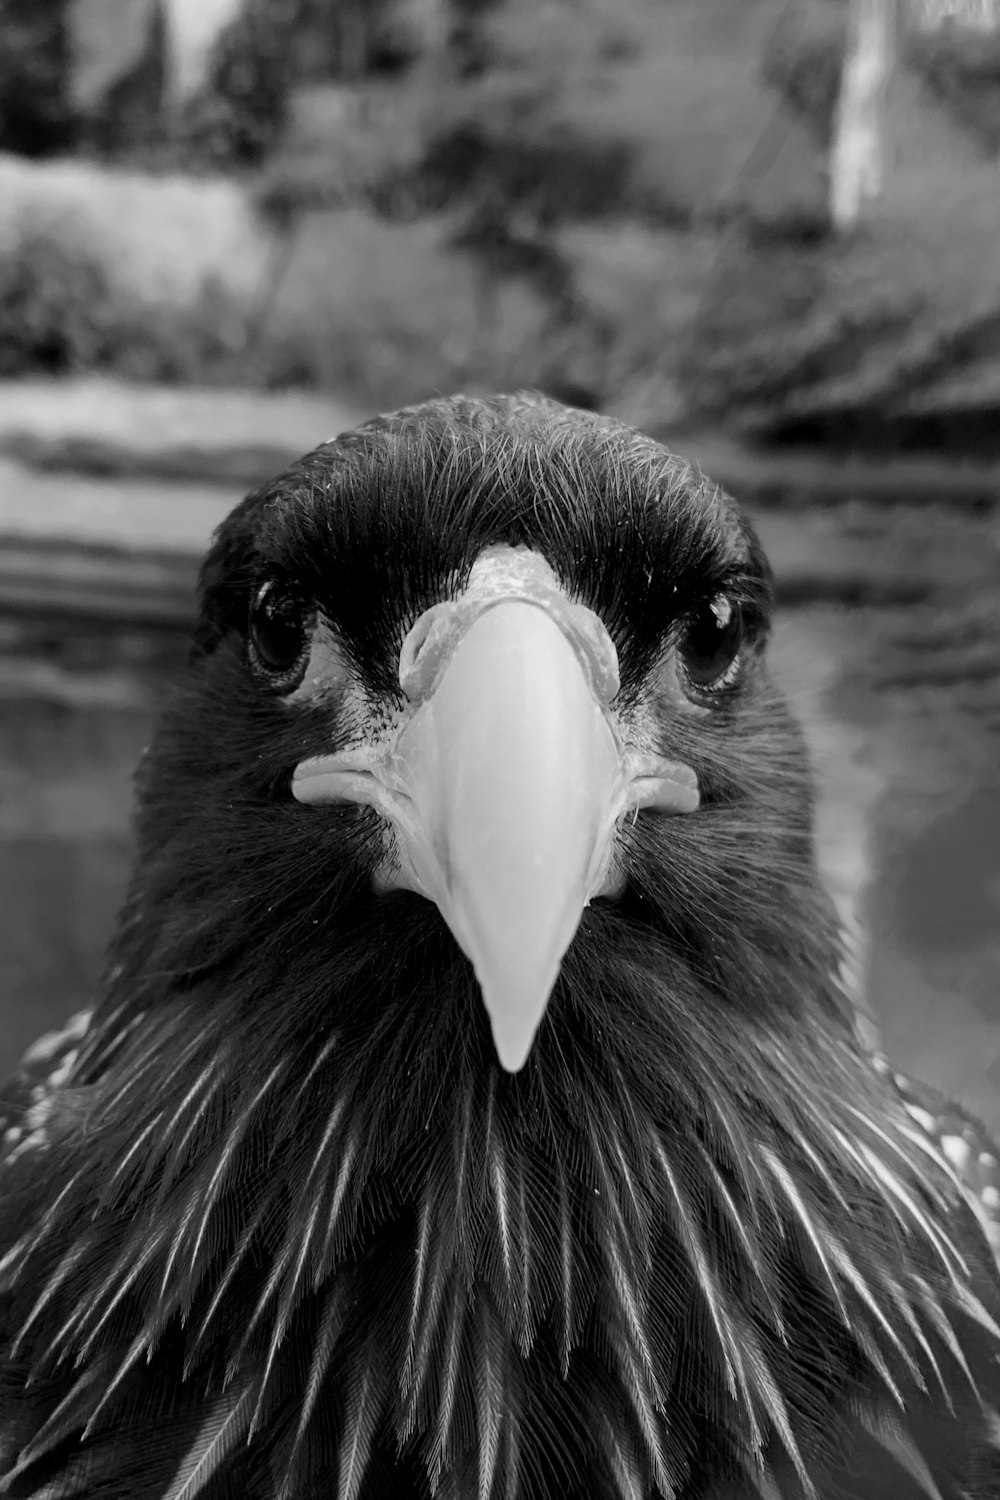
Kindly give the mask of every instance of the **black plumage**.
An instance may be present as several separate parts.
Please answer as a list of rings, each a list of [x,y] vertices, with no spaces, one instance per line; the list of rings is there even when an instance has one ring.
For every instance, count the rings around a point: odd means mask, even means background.
[[[384,418],[322,446],[239,507],[219,531],[202,573],[201,612],[189,669],[139,770],[138,855],[99,1007],[50,1086],[26,1090],[7,1130],[0,1193],[0,1494],[28,1496],[506,1500],[745,1500],[988,1500],[1000,1494],[1000,1285],[975,1198],[886,1069],[863,1052],[840,983],[837,927],[815,871],[809,774],[801,737],[766,672],[771,583],[758,541],[729,498],[660,446],[611,421],[532,398],[437,401]],[[497,696],[517,669],[498,654],[507,625],[582,674],[571,701],[594,720],[594,766],[620,755],[605,863],[590,870],[566,939],[523,961],[534,976],[555,952],[558,975],[523,1017],[504,987],[508,952],[471,932],[463,863],[407,832],[411,807],[491,808],[440,735],[441,777],[413,782],[420,711],[445,700],[461,657],[492,737],[510,728],[473,669],[495,661]],[[556,725],[539,733],[546,800],[589,796],[556,774],[578,747]],[[513,889],[510,909],[533,942],[533,914]]]

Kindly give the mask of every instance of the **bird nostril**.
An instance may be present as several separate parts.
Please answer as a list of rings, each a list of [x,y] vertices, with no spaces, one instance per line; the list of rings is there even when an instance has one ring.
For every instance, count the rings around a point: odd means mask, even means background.
[[[399,664],[399,678],[401,689],[410,700],[415,702],[426,696],[434,687],[449,646],[459,632],[458,610],[454,604],[446,602],[432,607],[419,617],[405,637],[400,651]]]
[[[592,690],[599,703],[608,705],[620,690],[620,674],[618,654],[612,638],[601,620],[589,610],[580,607],[571,621],[571,635],[576,643],[581,660],[585,662]]]
[[[411,673],[415,668],[430,632],[431,621],[427,614],[423,614],[418,620],[404,639],[400,654],[400,676]]]

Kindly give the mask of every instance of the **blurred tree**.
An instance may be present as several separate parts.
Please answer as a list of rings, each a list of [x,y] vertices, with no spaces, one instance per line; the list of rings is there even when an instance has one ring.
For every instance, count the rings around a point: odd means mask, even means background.
[[[635,211],[641,215],[661,209],[671,222],[677,217],[675,204],[638,203],[634,173],[637,145],[603,110],[593,119],[592,106],[614,89],[614,67],[633,57],[640,46],[642,14],[653,9],[643,0],[581,0],[552,0],[541,6],[533,0],[497,0],[490,6],[458,0],[463,25],[452,35],[445,73],[427,106],[421,182],[428,206],[436,209],[467,203],[477,212],[483,198],[505,203],[511,215],[549,227],[562,222]]]
[[[78,120],[80,141],[103,156],[130,155],[156,147],[165,139],[168,68],[166,24],[163,0],[74,0],[70,7],[72,60],[71,89]]]
[[[963,8],[922,0],[917,4],[911,3],[904,13],[904,59],[917,74],[930,94],[969,134],[985,153],[995,157],[1000,151],[1000,3],[996,0],[980,0]]]
[[[777,92],[790,109],[806,121],[825,151],[830,148],[847,44],[849,9],[844,0],[818,0],[818,4],[791,3],[786,7],[765,48],[760,65],[762,79]]]
[[[280,142],[288,123],[290,93],[294,79],[294,32],[301,0],[245,0],[237,14],[214,41],[204,84],[183,104],[173,133],[187,155],[205,166],[245,168],[259,166]]]
[[[224,29],[229,26],[242,8],[244,0],[158,0],[165,13],[169,52],[170,103],[174,106],[191,96],[205,80],[213,46]]]
[[[47,156],[67,149],[74,139],[77,121],[70,95],[71,64],[69,0],[0,0],[0,149],[30,156]]]
[[[851,0],[850,22],[841,79],[830,160],[831,221],[840,233],[855,228],[864,202],[878,197],[883,184],[884,130],[884,100],[891,65],[895,25],[895,0]]]
[[[257,167],[284,142],[289,127],[305,119],[311,156],[315,147],[317,85],[334,83],[341,102],[352,87],[366,95],[369,81],[382,76],[392,78],[409,67],[424,49],[426,25],[423,13],[435,0],[243,0],[238,13],[215,40],[205,82],[183,109],[179,132],[185,146],[199,161],[220,166]],[[351,110],[326,110],[324,118],[331,131],[327,149],[328,165],[342,152],[350,157],[352,150]],[[313,206],[321,185],[314,170],[303,190],[303,206]],[[270,205],[281,218],[296,210],[294,191]],[[330,173],[330,193],[338,195],[337,172]],[[288,155],[270,181],[288,172]],[[300,144],[292,143],[291,155],[302,155]],[[339,112],[344,130],[338,130],[333,122]]]
[[[406,67],[421,51],[424,11],[437,0],[356,0],[299,0],[294,26],[295,77],[310,83],[322,79],[354,81],[380,73],[394,73]]]
[[[637,201],[634,144],[603,120],[594,126],[587,122],[587,102],[607,84],[607,70],[635,53],[642,0],[626,3],[508,0],[489,5],[476,0],[458,0],[443,73],[425,116],[425,146],[410,188],[423,209],[449,216],[448,243],[473,257],[479,284],[478,342],[489,342],[497,329],[503,286],[513,278],[525,282],[548,311],[540,342],[553,350],[553,366],[545,382],[553,393],[583,404],[597,404],[599,393],[567,380],[560,367],[564,338],[570,331],[598,347],[610,337],[611,330],[581,295],[562,233],[570,224],[628,214],[646,217],[655,206]],[[671,204],[664,217],[673,223],[677,215]]]
[[[777,259],[769,248],[742,241],[727,258],[728,282],[705,299],[711,313],[685,382],[704,417],[737,422],[757,439],[885,449],[933,447],[996,452],[999,373],[997,328],[1000,323],[1000,205],[995,192],[995,162],[1000,143],[1000,0],[893,0],[893,5],[867,13],[883,37],[875,36],[876,74],[890,64],[882,105],[884,169],[879,198],[864,215],[862,232],[833,245],[804,246]],[[828,147],[838,119],[837,66],[846,39],[847,0],[793,0],[765,55],[764,72]],[[888,9],[896,10],[895,45],[884,45]]]
[[[590,272],[583,256],[605,254],[595,239],[620,234],[646,246],[663,234],[663,255],[671,256],[672,237],[703,233],[742,215],[771,238],[815,239],[828,223],[820,151],[794,117],[781,121],[778,167],[765,184],[745,168],[755,140],[776,114],[773,99],[757,78],[753,60],[788,0],[443,0],[414,0],[414,4],[372,8],[387,28],[409,27],[408,60],[388,76],[371,59],[362,79],[316,82],[294,97],[291,128],[267,165],[257,201],[270,222],[289,231],[289,247],[304,213],[361,204],[390,219],[429,217],[446,243],[471,257],[480,286],[478,348],[490,348],[510,282],[526,283],[544,308],[538,344],[551,348],[553,366],[565,364],[566,336],[574,332],[576,348],[592,347],[584,363],[610,381],[604,350],[629,300],[612,285],[614,270]],[[655,335],[646,327],[637,340],[653,347]]]

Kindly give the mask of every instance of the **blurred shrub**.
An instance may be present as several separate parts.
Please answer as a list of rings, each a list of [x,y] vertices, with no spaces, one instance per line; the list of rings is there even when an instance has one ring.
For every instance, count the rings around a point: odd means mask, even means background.
[[[924,300],[914,288],[887,289],[878,285],[840,283],[827,277],[824,265],[806,254],[782,259],[772,255],[755,264],[749,253],[742,269],[743,293],[769,279],[775,290],[757,316],[748,316],[741,328],[739,315],[724,303],[697,321],[700,334],[686,364],[688,397],[695,408],[766,428],[768,416],[817,386],[838,384],[841,390],[863,389],[869,358],[886,343],[903,338]]]
[[[690,156],[696,149],[688,118],[683,123],[660,78],[648,90],[637,66],[645,51],[662,54],[668,49],[669,33],[663,35],[663,9],[641,0],[589,0],[581,5],[559,0],[541,7],[531,0],[503,0],[492,6],[464,6],[463,48],[456,68],[425,110],[422,156],[415,175],[415,189],[428,210],[467,209],[476,218],[486,204],[501,207],[509,216],[548,226],[626,216],[670,224],[687,223],[696,206],[673,174],[661,171],[664,157]],[[657,96],[652,130],[644,106],[650,93]],[[655,155],[656,171],[642,171]]]
[[[32,233],[19,230],[0,253],[0,370],[103,368],[142,379],[350,389],[355,399],[381,407],[436,389],[526,383],[585,402],[641,401],[651,423],[687,412],[775,431],[802,412],[886,411],[903,388],[920,392],[982,358],[1000,286],[1000,212],[992,169],[925,103],[911,73],[894,90],[896,152],[883,197],[852,241],[829,240],[824,171],[842,55],[845,0],[797,0],[773,32],[773,7],[739,0],[501,0],[460,0],[460,55],[419,61],[408,73],[288,90],[287,37],[275,21],[294,0],[256,0],[222,40],[207,88],[184,122],[202,160],[247,165],[267,155],[257,175],[207,181],[141,178],[155,202],[134,191],[139,175],[88,166],[70,199],[56,194],[56,164],[28,168],[43,198]],[[0,230],[25,220],[0,163]],[[940,61],[955,40],[917,38]],[[993,65],[980,38],[976,64],[987,81]],[[248,192],[272,231],[270,235],[247,213]],[[968,158],[955,168],[955,138]],[[774,89],[790,107],[775,111]]]
[[[127,0],[127,8],[77,4],[77,19],[74,31],[73,92],[79,115],[79,143],[102,160],[132,158],[164,152],[169,133],[169,100],[172,48],[165,6],[155,0]]]
[[[367,204],[389,217],[410,218],[417,209],[415,173],[423,150],[419,116],[423,101],[413,90],[370,83],[360,86],[326,83],[296,90],[291,99],[289,125],[278,149],[272,154],[254,183],[254,206],[272,228],[287,229],[303,213]]]
[[[287,127],[292,76],[294,0],[245,0],[236,18],[222,31],[213,48],[207,82],[186,105],[176,130],[177,142],[193,163],[213,168],[258,166],[276,146]]]
[[[439,130],[430,137],[419,170],[419,188],[425,209],[434,212],[473,202],[497,203],[507,215],[528,215],[542,225],[617,216],[637,208],[632,180],[633,150],[626,141],[588,136],[560,123],[537,121],[537,111],[512,105],[510,120],[488,119],[471,115]],[[669,218],[686,217],[671,204],[665,212]],[[646,205],[651,215],[665,207],[653,203]]]
[[[208,282],[193,303],[184,309],[144,301],[116,286],[99,251],[52,231],[29,229],[0,253],[0,377],[37,373],[56,375],[95,370],[111,370],[132,378],[187,382],[230,376],[242,346],[245,317],[230,295]]]
[[[42,232],[27,232],[0,259],[0,375],[8,376],[37,371],[55,373],[99,367],[107,358],[109,330],[114,321],[111,285],[97,259],[83,250],[73,250]]]
[[[451,45],[394,81],[318,85],[296,93],[290,127],[265,169],[255,199],[268,224],[287,234],[298,274],[297,242],[309,215],[363,209],[395,226],[436,224],[440,252],[452,248],[468,284],[466,330],[443,362],[430,329],[404,341],[395,356],[401,365],[417,364],[412,350],[426,348],[424,370],[440,383],[471,378],[478,360],[493,383],[507,367],[523,380],[571,386],[598,399],[641,373],[644,389],[670,384],[677,343],[677,286],[667,264],[698,259],[706,272],[706,240],[693,256],[676,250],[684,236],[735,225],[760,243],[813,245],[828,232],[822,154],[805,129],[783,117],[779,140],[773,140],[774,100],[753,65],[773,25],[766,7],[734,0],[573,0],[463,0],[454,7]],[[598,273],[578,253],[582,233],[612,245],[619,260],[626,240],[648,243],[651,268],[643,307],[626,306],[611,272]],[[535,324],[515,353],[497,351],[497,305],[529,297]],[[288,378],[307,378],[299,335],[284,342]],[[439,327],[449,324],[447,302],[432,295]],[[649,297],[663,310],[663,323],[650,324]],[[752,148],[767,133],[767,153]]]
[[[933,31],[923,32],[913,29],[907,34],[903,53],[905,62],[915,71],[929,94],[949,111],[953,118],[967,130],[983,151],[994,157],[1000,149],[1000,32],[990,32],[968,26],[944,25]]]
[[[39,163],[0,154],[0,253],[6,253],[28,233],[44,235],[74,254],[85,252],[98,259],[112,285],[144,300],[182,307],[196,300],[199,288],[214,277],[223,278],[239,299],[251,297],[265,275],[271,252],[270,240],[256,221],[244,189],[231,178],[110,168],[90,160],[62,158]]]
[[[44,157],[82,143],[104,159],[140,158],[199,167],[257,167],[280,140],[288,120],[288,101],[298,38],[293,25],[302,0],[245,0],[213,45],[206,80],[174,120],[166,108],[166,80],[170,50],[164,8],[158,4],[135,5],[128,20],[128,36],[107,35],[107,19],[73,39],[73,0],[0,0],[0,150]],[[90,27],[91,16],[77,23]]]
[[[66,148],[72,142],[76,123],[70,97],[69,0],[0,0],[0,149],[30,156],[43,156]]]
[[[392,0],[297,0],[293,21],[294,70],[296,78],[310,84],[333,79],[354,81],[363,76],[384,76],[398,73],[420,56],[423,40],[423,26],[434,21],[433,6],[420,6]]]
[[[848,8],[837,0],[803,0],[787,8],[764,50],[760,65],[762,79],[776,91],[791,110],[806,121],[821,146],[826,149],[831,142],[847,36]]]
[[[929,34],[902,33],[900,65],[886,96],[887,166],[883,190],[852,237],[823,242],[821,228],[803,221],[797,246],[785,230],[770,244],[760,213],[724,239],[681,360],[683,388],[700,419],[735,423],[759,437],[889,446],[902,440],[914,444],[942,441],[935,418],[974,389],[995,389],[1000,370],[996,329],[1000,302],[1000,206],[994,190],[996,153],[1000,148],[1000,38],[951,25]],[[834,123],[847,8],[840,0],[796,0],[782,18],[764,54],[761,73],[827,146]],[[951,112],[968,126],[972,139],[963,137],[927,95],[944,104],[950,89]]]
[[[738,180],[749,148],[773,116],[773,103],[747,59],[763,28],[758,5],[734,10],[734,39],[695,37],[702,52],[691,59],[692,36],[706,7],[681,0],[668,6],[649,0],[558,0],[496,0],[488,5],[464,1],[456,10],[456,40],[443,57],[423,63],[392,84],[327,85],[296,92],[291,124],[279,153],[268,164],[261,200],[271,217],[286,220],[297,212],[364,201],[390,216],[480,209],[484,201],[503,206],[509,214],[551,225],[624,216],[670,227],[746,208],[746,184]],[[794,213],[814,214],[819,173],[813,152],[783,161],[781,191]]]
[[[685,343],[682,366],[685,393],[702,418],[735,423],[758,437],[880,447],[949,445],[985,447],[983,439],[947,416],[960,401],[967,410],[977,401],[983,432],[1000,388],[1000,205],[993,190],[995,165],[971,156],[958,170],[953,156],[932,157],[933,138],[924,137],[919,155],[897,162],[881,203],[872,208],[862,231],[851,239],[814,247],[773,246],[743,235],[718,257]]]
[[[671,341],[681,303],[677,280],[662,277],[663,242],[652,233],[626,255],[616,234],[594,232],[593,243],[567,243],[562,250],[585,279],[583,318],[554,328],[546,302],[527,278],[509,277],[486,300],[475,262],[447,248],[442,222],[388,223],[358,208],[313,216],[296,243],[288,274],[262,308],[259,288],[236,292],[208,276],[183,298],[138,291],[113,247],[93,235],[85,241],[76,220],[63,219],[0,243],[0,376],[98,370],[136,380],[350,390],[355,401],[381,408],[439,389],[529,384],[583,403],[617,395],[637,364],[646,368]]]
[[[1000,33],[951,22],[926,31],[909,24],[901,28],[901,62],[914,72],[930,95],[951,114],[990,155],[1000,151]],[[825,148],[831,140],[848,24],[848,7],[840,0],[797,0],[784,13],[765,50],[761,63],[761,76],[810,127]]]

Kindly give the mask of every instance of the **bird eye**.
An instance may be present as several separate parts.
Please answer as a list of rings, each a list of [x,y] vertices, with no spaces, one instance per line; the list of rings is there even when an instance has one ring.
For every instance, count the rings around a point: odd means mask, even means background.
[[[250,609],[248,637],[251,664],[267,676],[271,685],[289,690],[296,685],[304,669],[308,653],[308,634],[305,608],[301,599],[280,584],[270,580],[257,590]]]
[[[739,670],[740,652],[744,637],[744,623],[740,606],[725,594],[720,593],[697,607],[687,619],[679,644],[678,653],[685,677],[692,686],[705,690],[719,690],[735,681]]]

